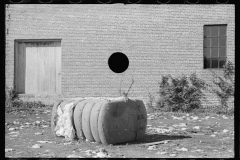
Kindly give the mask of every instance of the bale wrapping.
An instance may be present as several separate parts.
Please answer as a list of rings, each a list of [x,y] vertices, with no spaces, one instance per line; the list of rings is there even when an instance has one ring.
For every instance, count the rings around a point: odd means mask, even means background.
[[[75,129],[75,128],[73,124],[73,114],[74,108],[76,104],[83,100],[84,99],[81,99],[77,100],[70,100],[62,102],[63,101],[59,101],[55,103],[53,108],[52,110],[51,125],[52,131],[55,136],[63,136],[67,139],[68,139],[72,140],[76,138]]]
[[[96,104],[95,103],[94,101],[89,101],[83,109],[82,114],[82,129],[87,141],[93,142],[95,141],[92,135],[90,124],[90,119],[92,107]]]
[[[84,101],[79,102],[76,106],[74,110],[73,116],[73,120],[76,131],[76,132],[78,139],[83,139],[84,141],[85,137],[83,133],[82,126],[82,112],[84,108],[87,103],[88,102],[84,100]]]
[[[139,140],[142,138],[146,129],[147,121],[147,114],[146,109],[142,101],[123,98],[119,98],[108,100],[110,99],[97,99],[91,98],[93,99],[87,99],[78,104],[77,105],[74,111],[74,123],[76,130],[77,134],[80,138],[84,139],[84,137],[90,141],[94,141],[99,143],[108,144],[112,144],[129,142]]]
[[[90,122],[91,131],[95,141],[98,143],[101,143],[100,136],[99,138],[98,125],[98,121],[99,113],[101,109],[101,107],[107,102],[105,101],[101,101],[100,103],[96,103],[92,109],[91,113]]]
[[[60,104],[61,104],[62,100],[58,100],[60,101],[57,101],[54,105],[52,109],[51,116],[51,129],[54,136],[57,136],[54,130],[55,130],[59,116],[57,114],[57,109]]]
[[[141,103],[142,101],[122,98],[124,99],[113,100],[104,105],[101,109],[98,119],[98,129],[100,138],[102,143],[105,144],[110,144],[125,143],[140,140],[144,135],[145,129],[146,131],[147,120],[147,116],[146,109],[143,103]]]
[[[75,139],[74,135],[79,139],[83,139],[92,142],[96,142],[106,144],[104,145],[111,144],[125,143],[135,141],[142,139],[146,130],[147,120],[147,113],[144,104],[141,100],[134,99],[130,99],[123,97],[119,98],[114,98],[110,99],[104,98],[84,98],[76,100],[75,101],[71,100],[55,103],[52,112],[52,130],[55,135],[59,136],[63,136],[68,139]]]

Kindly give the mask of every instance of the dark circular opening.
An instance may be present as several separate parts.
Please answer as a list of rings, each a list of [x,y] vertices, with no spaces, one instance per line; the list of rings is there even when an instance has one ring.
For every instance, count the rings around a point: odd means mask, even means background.
[[[113,72],[117,73],[121,73],[125,71],[128,67],[129,66],[129,62],[128,57],[124,54],[120,52],[116,52],[114,53],[109,57],[108,62],[109,67]]]

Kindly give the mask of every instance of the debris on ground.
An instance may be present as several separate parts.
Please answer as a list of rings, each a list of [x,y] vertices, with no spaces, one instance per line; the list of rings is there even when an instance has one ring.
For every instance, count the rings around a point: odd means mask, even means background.
[[[111,157],[107,154],[109,153],[103,148],[101,148],[99,152],[98,152],[96,156],[92,156],[95,158],[102,158]]]
[[[40,124],[42,122],[40,121],[35,121],[36,124]]]
[[[6,151],[4,152],[10,152],[14,151],[14,149],[8,148],[4,150]]]
[[[193,129],[199,130],[200,128],[200,126],[197,126],[193,127]]]
[[[36,141],[39,143],[52,143],[54,142],[48,141]]]
[[[191,116],[192,120],[196,120],[200,118],[197,116]]]
[[[151,120],[154,119],[154,115],[150,115],[150,117],[149,115],[147,119]]]
[[[67,158],[85,158],[85,157],[78,155],[73,155],[75,154],[67,156]]]
[[[224,115],[221,117],[224,119],[230,119]]]
[[[21,123],[19,122],[13,121],[14,126],[15,125]]]
[[[204,151],[200,149],[196,149],[198,150],[195,150],[195,152],[202,152]]]
[[[159,144],[166,144],[172,140],[164,140],[162,141],[154,142],[150,143],[146,143],[142,145],[144,146],[151,146]]]
[[[16,128],[10,128],[7,130],[11,131],[16,130]]]
[[[189,128],[182,128],[180,129],[184,131],[188,129]]]
[[[43,135],[43,133],[41,132],[37,132],[33,134],[37,135]]]
[[[30,148],[36,148],[32,155],[30,156],[48,158],[57,156],[71,158],[101,158],[114,157],[118,158],[131,157],[148,157],[152,158],[165,157],[177,158],[186,157],[190,158],[207,157],[213,158],[216,157],[234,157],[233,143],[234,139],[233,122],[232,117],[228,117],[223,115],[197,116],[193,114],[185,114],[181,117],[176,117],[183,114],[173,114],[177,116],[172,116],[172,114],[162,113],[155,114],[155,113],[148,114],[148,116],[147,133],[146,139],[139,144],[118,145],[108,146],[105,151],[102,145],[95,142],[89,143],[82,143],[75,145],[70,145],[76,143],[63,139],[53,139],[52,135],[50,135],[51,129],[49,125],[51,121],[49,115],[47,114],[52,112],[50,110],[45,112],[39,112],[40,119],[37,119],[35,115],[28,114],[24,117],[19,111],[13,120],[12,114],[6,119],[5,128],[6,133],[4,138],[7,142],[5,145],[5,157],[23,157],[27,155]],[[95,148],[94,145],[102,149],[99,150],[87,150]],[[191,138],[185,138],[185,133],[187,133]],[[61,144],[55,147],[53,143]],[[123,152],[127,149],[132,150],[128,152]],[[214,148],[213,150],[209,150],[210,146]],[[202,123],[198,121],[202,119]],[[35,136],[37,135],[45,135],[43,136]],[[37,148],[44,148],[39,150]],[[21,119],[16,119],[20,117]]]
[[[96,153],[95,151],[91,150],[87,150],[85,151],[88,156],[91,156]]]
[[[148,150],[156,150],[157,149],[156,145],[152,145],[148,147]]]
[[[49,125],[42,125],[40,126],[44,128],[49,127]]]
[[[23,124],[27,125],[30,125],[32,123],[27,122]]]
[[[167,154],[167,152],[163,151],[165,152],[158,152],[155,154],[161,154],[162,155]]]
[[[73,143],[71,142],[65,142],[67,143],[63,143],[63,145],[69,145]]]
[[[207,117],[201,118],[207,120],[211,117],[209,116],[205,116]]]
[[[31,147],[32,148],[41,148],[41,145],[37,144],[36,144]]]
[[[178,149],[180,148],[176,148],[175,150],[180,151],[188,151],[188,149],[187,149],[183,147],[184,148]]]
[[[174,157],[178,156],[176,155],[178,154],[169,154],[169,156]]]
[[[13,131],[8,134],[19,134],[19,131],[14,132],[14,131]]]
[[[182,120],[183,120],[183,117],[178,117],[172,116],[173,119]]]
[[[230,130],[225,129],[224,128],[223,133],[226,133]]]

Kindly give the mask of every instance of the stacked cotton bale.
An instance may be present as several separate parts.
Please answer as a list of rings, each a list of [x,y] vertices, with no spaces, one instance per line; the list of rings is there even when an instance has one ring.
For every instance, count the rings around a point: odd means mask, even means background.
[[[122,97],[116,98],[96,98],[90,97],[88,98],[82,98],[75,100],[62,101],[56,102],[52,110],[52,117],[51,121],[52,127],[52,132],[57,136],[62,136],[68,139],[83,139],[87,141],[100,143],[107,144],[113,144],[130,142],[139,140],[143,138],[147,123],[147,116],[146,109],[143,103],[143,101],[135,99],[130,99]]]

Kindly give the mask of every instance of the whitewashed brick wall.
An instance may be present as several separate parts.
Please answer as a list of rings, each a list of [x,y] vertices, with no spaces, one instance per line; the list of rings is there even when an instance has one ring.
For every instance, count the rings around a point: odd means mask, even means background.
[[[234,5],[120,5],[44,5],[37,5],[33,4],[15,5],[9,7],[6,12],[6,25],[8,34],[6,36],[6,85],[12,87],[14,82],[14,39],[62,39],[62,93],[64,97],[89,96],[101,96],[112,97],[120,95],[118,92],[121,75],[112,72],[107,65],[108,57],[114,52],[123,52],[128,56],[130,64],[128,69],[124,74],[122,90],[127,90],[131,82],[131,75],[133,75],[135,82],[129,96],[142,98],[146,101],[148,92],[155,93],[158,91],[158,82],[163,74],[171,74],[175,76],[196,72],[203,79],[210,83],[211,75],[208,69],[203,69],[203,26],[209,24],[227,24],[227,55],[228,59],[234,62],[235,56],[235,9]],[[216,98],[209,96],[213,105],[216,101]],[[215,70],[218,74],[222,74],[221,70]]]

